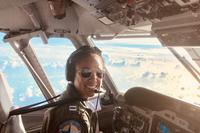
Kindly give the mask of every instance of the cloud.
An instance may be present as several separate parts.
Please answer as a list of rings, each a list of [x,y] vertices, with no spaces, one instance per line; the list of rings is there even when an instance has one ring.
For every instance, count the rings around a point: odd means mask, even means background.
[[[34,92],[35,96],[39,97],[43,96],[43,95],[40,89],[39,88],[34,90],[35,94]]]
[[[121,67],[126,65],[127,64],[125,59],[121,59],[123,60],[113,60],[111,61],[111,65],[115,66],[116,67]]]
[[[59,81],[59,84],[63,87],[61,88],[66,88],[67,84],[67,81],[64,79],[63,79]]]
[[[13,68],[20,67],[22,64],[21,65],[20,61],[16,60],[12,60],[9,62],[11,67]]]
[[[72,53],[75,49],[72,45],[68,45],[64,44],[66,45],[53,46],[49,45],[43,45],[35,47],[33,45],[33,47],[36,52],[38,56],[38,58],[42,59],[42,60],[46,59],[44,60],[48,59],[47,60],[51,59],[55,61],[66,61],[66,60],[70,53]]]
[[[146,71],[148,72],[143,73],[141,78],[145,78],[154,79],[155,78],[157,74],[155,73],[150,72]]]
[[[177,60],[167,49],[157,49],[157,48],[149,50],[136,48],[128,48],[130,49],[122,48],[117,48],[115,49],[105,49],[104,53],[106,54],[106,58],[109,62],[107,66],[114,81],[118,88],[122,92],[126,92],[126,90],[134,86],[142,86],[163,94],[174,97],[180,99],[190,101],[193,103],[200,101],[200,97],[196,96],[197,92],[195,92],[199,85],[191,75]],[[115,63],[119,63],[116,66]],[[184,87],[184,90],[180,89]]]
[[[53,62],[55,63],[50,63],[52,64],[48,66],[51,66],[53,68],[64,68],[66,64],[65,62]]]
[[[13,99],[14,97],[13,96],[14,92],[14,88],[10,87],[8,89],[8,93],[12,103],[13,103]]]
[[[19,101],[23,102],[24,101],[26,100],[26,97],[22,95],[19,97]]]
[[[140,67],[141,66],[141,62],[137,61],[135,62],[137,63],[131,63],[130,66],[135,67]]]
[[[167,74],[166,72],[161,72],[159,76],[159,78],[166,78]]]
[[[33,93],[36,91],[34,91],[34,87],[35,86],[31,85],[27,87],[24,93],[20,93],[19,96],[19,101],[24,101],[28,99],[29,98],[33,97],[37,95],[37,93]]]
[[[7,68],[5,67],[13,67],[11,68],[22,67],[20,66],[24,65],[22,61],[18,55],[10,48],[8,46],[6,47],[0,47],[0,57],[1,55],[0,62],[0,69],[4,70],[5,69]]]
[[[168,73],[160,71],[161,72],[153,72],[147,71],[143,73],[141,77],[141,79],[145,79],[143,78],[147,79],[151,79],[151,80],[156,78],[159,79],[163,79],[167,77]]]
[[[176,66],[175,64],[175,69],[180,69],[181,67],[178,63]]]
[[[175,62],[173,61],[175,60],[171,59],[172,55],[170,55],[168,50],[160,48],[151,49],[151,50],[136,48],[115,48],[117,49],[110,48],[104,49],[103,47],[103,57],[105,61],[106,64],[109,65],[117,67],[126,66],[130,66],[139,67],[143,64],[147,62],[152,63],[157,63],[161,62],[163,64],[170,61]]]
[[[34,87],[32,86],[30,86],[26,89],[25,96],[30,97],[34,96],[33,95],[33,91]]]
[[[8,61],[6,60],[0,59],[0,70],[3,71],[4,71],[8,64]]]
[[[64,45],[55,46],[49,45],[43,45],[35,47],[34,48],[34,44],[33,47],[34,49],[40,62],[41,62],[42,66],[47,68],[49,67],[57,69],[57,68],[61,68],[65,67],[67,59],[69,56],[75,49],[72,45],[68,45],[64,44]]]

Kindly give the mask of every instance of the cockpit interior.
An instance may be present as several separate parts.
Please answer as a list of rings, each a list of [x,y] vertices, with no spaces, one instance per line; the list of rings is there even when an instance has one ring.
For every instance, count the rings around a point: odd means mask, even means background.
[[[102,92],[90,99],[94,104],[98,104],[99,109],[97,110],[99,122],[100,131],[104,133],[200,133],[200,21],[200,0],[9,0],[5,1],[0,1],[0,109],[0,133],[40,133],[42,125],[44,113],[48,108],[65,103],[56,102],[62,91],[66,88],[66,80],[64,76],[65,70],[66,60],[71,52],[80,47],[86,45],[95,46],[101,49],[106,66],[106,70],[103,82]],[[164,67],[167,71],[161,71]]]

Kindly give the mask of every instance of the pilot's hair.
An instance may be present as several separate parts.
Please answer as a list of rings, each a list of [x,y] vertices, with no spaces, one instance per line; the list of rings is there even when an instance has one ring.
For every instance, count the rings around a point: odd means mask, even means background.
[[[73,83],[75,78],[76,70],[76,64],[83,59],[86,58],[92,54],[96,54],[99,55],[102,60],[103,63],[103,61],[101,51],[101,50],[96,47],[88,46],[81,46],[81,47],[74,51],[69,57],[67,61],[65,73],[66,73],[66,79],[71,82]]]

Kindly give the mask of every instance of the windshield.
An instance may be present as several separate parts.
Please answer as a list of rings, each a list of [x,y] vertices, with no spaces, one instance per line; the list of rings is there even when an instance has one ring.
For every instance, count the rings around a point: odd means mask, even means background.
[[[62,92],[66,89],[67,82],[65,76],[65,67],[67,60],[69,56],[75,49],[75,48],[69,39],[63,38],[50,38],[47,45],[44,45],[41,39],[39,38],[35,38],[31,39],[30,43],[36,53],[37,57],[43,68],[56,94],[60,94]]]
[[[96,46],[100,48],[103,52],[103,57],[107,68],[119,91],[123,93],[127,91],[129,88],[138,86],[145,87],[154,91],[186,101],[195,104],[200,104],[200,95],[196,92],[199,92],[200,88],[199,84],[192,76],[184,67],[173,55],[166,47],[161,46],[160,42],[155,38],[135,38],[133,39],[124,39],[102,40],[93,40]]]

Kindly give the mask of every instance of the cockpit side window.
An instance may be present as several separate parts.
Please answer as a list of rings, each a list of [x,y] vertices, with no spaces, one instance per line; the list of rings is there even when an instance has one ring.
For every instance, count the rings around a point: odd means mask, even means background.
[[[0,36],[0,70],[4,75],[6,80],[7,80],[10,90],[12,105],[15,106],[24,106],[38,102],[44,100],[44,98],[40,90],[32,76],[28,69],[20,58],[14,51],[9,44],[10,43],[5,43],[2,41],[5,34],[1,33]]]

